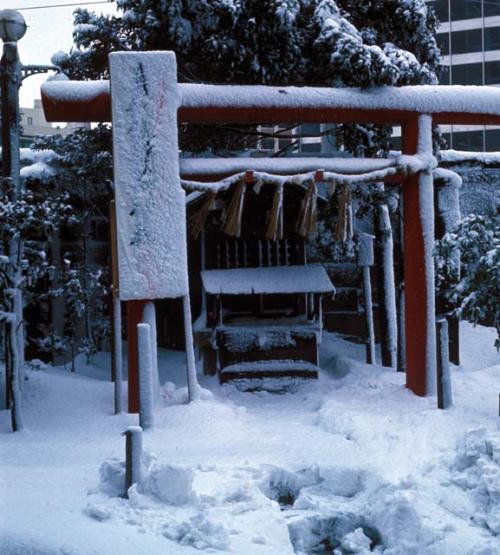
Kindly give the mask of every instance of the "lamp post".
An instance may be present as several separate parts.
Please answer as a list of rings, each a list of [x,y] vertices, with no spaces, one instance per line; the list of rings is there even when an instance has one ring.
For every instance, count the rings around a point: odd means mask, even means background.
[[[24,18],[18,11],[10,9],[0,10],[0,38],[3,43],[3,51],[0,63],[2,138],[2,187],[9,187],[12,200],[18,200],[22,192],[22,185],[20,179],[20,125],[19,90],[23,80],[31,75],[53,71],[60,73],[60,68],[56,66],[41,66],[33,65],[23,66],[19,59],[17,42],[25,35],[27,28]],[[15,315],[15,325],[17,341],[19,366],[22,370],[24,364],[24,344],[23,301],[20,287],[22,278],[21,274],[22,242],[19,238],[14,238],[9,246],[9,258],[11,263],[12,299],[12,310]]]

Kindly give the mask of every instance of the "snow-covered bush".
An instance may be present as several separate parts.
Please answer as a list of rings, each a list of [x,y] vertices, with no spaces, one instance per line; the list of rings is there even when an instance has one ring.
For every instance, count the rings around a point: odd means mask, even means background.
[[[500,349],[500,289],[498,285],[500,281],[500,211],[486,215],[469,215],[461,221],[453,232],[448,233],[436,244],[435,255],[437,287],[449,304],[450,309],[459,316],[475,324],[480,323],[496,327],[498,334],[496,345]],[[461,261],[460,271],[455,262],[458,250]]]

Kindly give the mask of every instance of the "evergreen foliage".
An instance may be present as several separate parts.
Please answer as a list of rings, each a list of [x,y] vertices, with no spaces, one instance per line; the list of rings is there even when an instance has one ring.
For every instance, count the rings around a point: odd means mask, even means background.
[[[463,219],[454,231],[446,234],[436,245],[435,251],[437,288],[444,296],[455,314],[473,323],[495,326],[498,336],[495,345],[500,350],[500,209],[486,216],[473,214]],[[455,262],[459,253],[461,261],[460,268]]]
[[[117,0],[121,16],[98,15],[83,9],[76,10],[74,35],[75,47],[69,54],[60,53],[53,59],[74,79],[91,79],[108,77],[108,53],[119,50],[174,50],[177,56],[180,81],[195,82],[283,85],[356,86],[361,87],[435,84],[440,55],[434,36],[437,21],[432,10],[421,0],[367,0],[363,2],[348,0],[188,0]],[[389,129],[372,126],[342,126],[339,137],[350,151],[354,151],[362,145],[369,155],[388,149]],[[216,134],[212,125],[209,130],[193,132],[191,127],[188,136],[181,137],[181,146],[190,151],[236,149],[247,144],[240,133],[228,135],[225,126]]]

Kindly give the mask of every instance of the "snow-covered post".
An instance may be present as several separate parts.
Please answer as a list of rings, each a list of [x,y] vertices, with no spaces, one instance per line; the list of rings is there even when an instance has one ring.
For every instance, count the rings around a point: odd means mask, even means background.
[[[407,385],[416,395],[426,395],[436,393],[436,346],[435,323],[435,290],[433,253],[434,243],[434,205],[433,182],[431,169],[408,177],[403,184],[404,220],[404,244],[405,314]],[[405,122],[402,127],[403,154],[417,155],[432,160],[432,117],[428,115],[420,115],[416,118]]]
[[[191,309],[189,296],[185,296],[183,299],[184,323],[185,329],[186,353],[187,365],[187,378],[189,401],[199,399],[200,395],[200,387],[197,380],[193,340]]]
[[[439,409],[446,409],[452,406],[452,397],[451,376],[449,358],[449,350],[448,323],[445,317],[436,321],[437,358],[437,403]]]
[[[144,304],[155,299],[189,297],[187,254],[185,196],[180,184],[177,114],[181,98],[177,80],[176,58],[174,52],[116,52],[109,55],[110,65],[115,194],[116,200],[119,288],[120,299],[127,302],[127,322],[129,390],[129,412],[138,411],[137,324],[142,322]],[[186,336],[188,362],[192,348]]]
[[[160,382],[159,384],[158,361],[157,336],[156,315],[156,311],[154,302],[149,302],[145,304],[143,311],[143,322],[149,325],[150,331],[152,372],[153,390],[153,401],[156,402],[159,396]]]
[[[441,239],[446,232],[451,232],[458,224],[461,218],[460,203],[460,188],[462,185],[462,179],[460,175],[452,171],[441,168],[436,168],[433,173],[437,199],[436,230],[436,239]],[[449,357],[451,362],[457,365],[460,365],[460,340],[459,336],[460,324],[460,319],[456,316],[448,314]],[[457,245],[452,261],[459,274],[460,272],[460,251]],[[437,311],[441,312],[440,307]]]
[[[388,204],[382,204],[376,208],[376,220],[378,251],[379,258],[378,271],[379,308],[380,320],[382,365],[397,369],[397,337],[398,333],[397,324],[396,295],[395,286],[394,267],[393,236]]]
[[[151,330],[148,324],[143,323],[137,325],[138,349],[139,383],[139,418],[140,426],[145,430],[153,427],[154,419],[153,411],[154,407],[153,397],[154,397],[151,339]]]
[[[368,337],[368,341],[366,355],[366,360],[368,364],[376,364],[375,345],[375,338],[373,317],[372,294],[370,269],[374,262],[374,255],[373,244],[374,236],[366,233],[360,233],[358,247],[358,265],[362,267],[363,275],[363,285],[365,305],[365,312]]]
[[[142,475],[141,469],[142,447],[142,428],[139,426],[130,426],[123,434],[126,438],[126,454],[125,491],[124,493],[126,497],[129,489],[132,485],[141,481]]]

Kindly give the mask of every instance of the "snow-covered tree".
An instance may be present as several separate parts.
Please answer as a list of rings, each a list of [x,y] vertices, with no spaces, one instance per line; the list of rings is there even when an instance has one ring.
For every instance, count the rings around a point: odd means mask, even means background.
[[[48,240],[63,220],[69,216],[71,209],[65,196],[47,196],[47,192],[35,187],[26,189],[15,195],[11,181],[5,179],[0,190],[0,276],[0,334],[5,338],[5,363],[7,378],[7,398],[12,417],[12,429],[16,431],[22,429],[23,425],[21,397],[25,341],[24,326],[20,326],[18,309],[22,315],[23,302],[33,284],[45,275],[48,269],[43,242]]]
[[[368,0],[361,2],[349,0],[191,0],[117,0],[120,16],[97,15],[84,9],[75,10],[74,48],[69,54],[58,53],[54,59],[74,79],[108,77],[108,53],[119,50],[172,50],[177,53],[180,81],[223,83],[293,85],[357,86],[363,87],[390,85],[394,86],[436,83],[439,58],[439,50],[434,37],[436,18],[423,0]],[[373,126],[343,126],[339,136],[351,151],[365,150],[368,156],[388,148],[389,129]],[[202,133],[200,125],[194,135],[190,125],[189,136],[181,137],[182,147],[189,150],[222,149],[228,145],[241,146],[241,130],[230,132],[226,125],[217,128],[227,140],[219,139],[212,125],[209,132]]]
[[[57,346],[71,353],[72,361],[76,352],[84,352],[89,359],[109,338],[108,297],[108,252],[106,246],[108,235],[108,208],[112,193],[110,182],[112,175],[112,158],[109,150],[110,140],[110,129],[102,125],[93,130],[79,129],[69,136],[49,136],[36,139],[33,149],[50,149],[55,155],[50,161],[52,172],[51,183],[69,199],[73,209],[72,218],[62,230],[57,249],[52,248],[51,273],[51,286],[44,298],[62,299],[64,307],[64,328],[58,333],[52,329],[41,342],[48,349]],[[96,227],[99,235],[100,243],[95,241]]]
[[[475,324],[479,323],[494,326],[497,332],[496,348],[500,348],[500,211],[486,215],[469,215],[461,221],[453,232],[446,233],[444,237],[436,243],[435,255],[437,288],[444,296],[455,314]],[[455,262],[458,250],[460,254],[461,266],[460,272]]]

